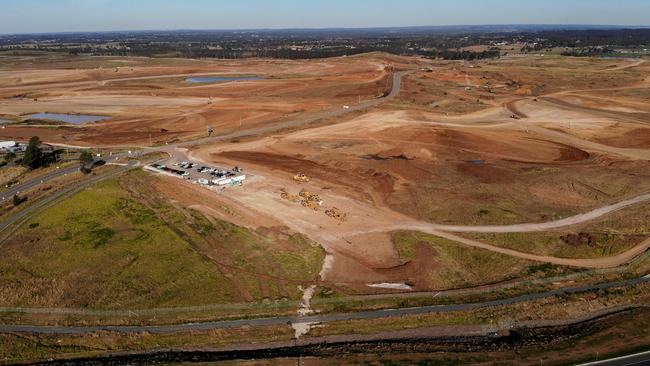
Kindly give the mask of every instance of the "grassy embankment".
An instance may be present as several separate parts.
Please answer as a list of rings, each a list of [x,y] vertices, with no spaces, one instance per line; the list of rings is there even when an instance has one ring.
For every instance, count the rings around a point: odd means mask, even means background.
[[[108,181],[87,189],[34,217],[2,245],[3,255],[0,259],[0,270],[3,280],[0,286],[0,303],[4,306],[69,307],[104,309],[170,307],[267,300],[296,299],[301,295],[294,281],[308,282],[316,279],[324,254],[321,248],[297,236],[290,237],[286,243],[275,243],[258,233],[220,221],[210,221],[198,213],[172,204],[153,189],[150,179],[155,179],[140,170],[114,180]]]
[[[612,214],[598,220],[558,230],[543,232],[520,233],[478,234],[463,234],[467,237],[495,245],[528,253],[570,258],[593,258],[611,256],[619,254],[638,244],[650,236],[650,204],[640,204]]]

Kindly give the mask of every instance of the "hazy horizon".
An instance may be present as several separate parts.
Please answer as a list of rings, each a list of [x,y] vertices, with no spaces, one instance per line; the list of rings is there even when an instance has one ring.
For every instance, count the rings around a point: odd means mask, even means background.
[[[648,26],[647,16],[650,12],[650,2],[639,0],[624,0],[614,3],[604,0],[548,0],[544,1],[534,0],[523,3],[513,0],[468,0],[444,1],[404,0],[400,2],[380,0],[365,0],[347,1],[337,0],[308,2],[293,0],[262,1],[258,0],[241,0],[236,3],[227,1],[191,0],[182,1],[170,0],[144,0],[138,1],[116,0],[62,0],[58,1],[32,0],[4,0],[0,6],[0,34],[169,30],[239,30],[274,29],[381,28],[443,26],[523,25],[565,25]]]
[[[459,27],[457,28],[484,27],[514,27],[521,26],[557,27],[561,30],[564,26],[579,29],[583,26],[587,29],[593,29],[601,27],[611,29],[641,29],[650,28],[650,25],[631,25],[609,24],[583,24],[575,23],[553,24],[540,23],[536,24],[532,23],[518,24],[513,23],[511,24],[460,24],[438,25],[391,26],[355,27],[303,27],[249,28],[198,28],[140,29],[124,29],[85,31],[81,30],[75,31],[26,32],[10,33],[0,33],[1,36],[14,35],[35,35],[89,33],[109,33],[148,32],[221,32],[256,31],[310,30],[316,31],[321,30],[358,30],[387,29],[432,28]]]

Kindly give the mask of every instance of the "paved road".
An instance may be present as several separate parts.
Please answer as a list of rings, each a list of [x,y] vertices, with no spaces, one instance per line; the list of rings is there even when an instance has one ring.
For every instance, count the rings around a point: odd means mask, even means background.
[[[320,120],[335,117],[339,117],[352,112],[359,111],[372,107],[393,99],[398,95],[401,89],[401,85],[402,77],[409,72],[398,72],[393,75],[393,86],[391,92],[385,97],[368,101],[363,103],[352,106],[350,108],[324,112],[313,116],[279,123],[268,127],[263,127],[239,131],[229,134],[195,140],[187,142],[174,144],[158,147],[144,149],[144,153],[163,152],[174,154],[176,147],[188,147],[200,144],[258,135],[278,131],[289,128],[293,128],[313,123]],[[34,187],[61,176],[75,171],[79,167],[72,167],[57,171],[11,188],[0,194],[0,201],[11,197],[15,194]],[[79,187],[75,185],[54,195],[43,200],[38,203],[0,223],[0,231],[2,231],[36,210],[41,208],[69,191]]]
[[[23,210],[18,212],[12,216],[0,222],[0,232],[2,232],[4,236],[0,237],[0,244],[11,232],[3,232],[15,224],[19,224],[25,221],[31,214],[48,207],[55,203],[60,199],[75,193],[88,186],[99,182],[119,175],[138,166],[140,162],[136,161],[131,161],[128,165],[121,167],[101,175],[96,176],[73,183],[58,191],[46,197],[27,207]]]
[[[340,117],[353,112],[362,111],[369,108],[377,106],[393,99],[401,92],[402,78],[410,72],[406,71],[393,73],[393,86],[390,93],[384,97],[371,100],[354,105],[350,105],[348,109],[344,108],[322,112],[309,117],[300,118],[295,120],[285,121],[268,126],[238,131],[229,134],[203,138],[186,142],[168,145],[168,147],[188,147],[207,143],[260,135],[303,126],[325,119]],[[145,151],[157,151],[161,148],[153,148],[151,149],[145,149]]]
[[[644,365],[650,365],[650,351],[626,356],[624,356],[606,360],[587,363],[578,366],[621,366]]]
[[[68,328],[17,326],[6,325],[0,327],[0,331],[15,327],[24,331],[60,332],[85,332],[103,329],[121,331],[137,331],[168,332],[187,329],[212,329],[234,327],[245,325],[262,325],[281,324],[289,322],[327,322],[339,320],[364,319],[422,313],[466,310],[476,308],[505,305],[548,297],[567,292],[582,292],[600,288],[596,285],[583,288],[527,295],[511,299],[507,299],[484,303],[441,306],[381,311],[373,311],[348,314],[317,316],[298,318],[288,317],[230,321],[200,324],[192,324],[155,327],[109,327],[105,328],[87,327],[72,327]],[[306,125],[327,118],[339,117],[349,113],[366,109],[380,104],[395,98],[400,91],[402,78],[407,72],[399,72],[393,75],[393,88],[388,96],[352,106],[348,109],[324,112],[310,117],[284,122],[271,126],[234,132],[234,133],[160,147],[145,149],[145,152],[172,152],[178,147],[187,147],[200,144],[263,134]],[[425,224],[429,227],[411,227],[415,229],[426,231],[430,229],[461,232],[509,232],[540,231],[585,222],[628,206],[650,199],[650,195],[645,195],[569,218],[548,223],[499,226],[457,226]],[[0,231],[25,217],[35,210],[43,207],[71,192],[97,181],[89,181],[57,193],[0,225]],[[644,278],[635,280],[606,284],[602,288],[628,286],[648,281]],[[113,173],[117,175],[123,173],[121,169]],[[131,166],[122,169],[128,170]]]
[[[5,324],[0,326],[0,333],[18,332],[23,333],[58,334],[81,334],[102,331],[108,331],[124,333],[137,333],[141,332],[160,333],[236,328],[247,326],[255,327],[305,323],[325,323],[339,321],[372,319],[410,315],[453,312],[510,305],[569,294],[577,294],[599,290],[634,286],[640,284],[650,282],[650,276],[635,279],[556,290],[479,303],[426,306],[422,307],[367,311],[339,314],[318,315],[299,317],[273,317],[211,322],[170,325],[130,326],[49,326],[17,325]]]
[[[61,169],[57,170],[27,182],[22,183],[18,185],[12,187],[0,193],[0,201],[12,198],[16,194],[26,191],[49,181],[68,174],[71,174],[79,170],[79,166],[74,166]]]
[[[280,131],[285,129],[298,127],[324,119],[336,117],[340,117],[346,114],[376,106],[380,104],[393,99],[399,94],[401,87],[402,77],[409,72],[398,72],[393,75],[393,86],[391,92],[385,97],[368,101],[352,106],[348,109],[343,109],[323,112],[313,116],[279,123],[271,126],[237,131],[226,135],[222,135],[163,146],[150,148],[145,148],[145,153],[160,152],[164,152],[173,153],[175,148],[180,147],[188,147],[205,143],[259,135],[267,133]],[[71,167],[59,170],[13,187],[5,191],[0,193],[0,201],[11,198],[17,193],[22,192],[59,177],[76,171],[79,167]],[[112,81],[140,79],[160,78],[160,76],[153,77],[141,77],[111,80]],[[201,74],[184,74],[172,75],[168,77],[198,75],[210,75],[215,73],[203,73]]]
[[[29,181],[21,183],[10,188],[4,191],[0,192],[0,201],[12,198],[16,194],[21,193],[57,178],[79,171],[79,165],[75,165],[61,169],[58,169],[42,176],[37,177]],[[105,159],[96,159],[93,161],[97,162]],[[113,155],[113,157],[122,156],[123,154],[118,155]]]
[[[575,259],[541,256],[508,249],[471,240],[449,234],[453,232],[498,233],[529,232],[536,232],[576,225],[596,219],[630,206],[645,202],[650,200],[650,193],[606,206],[581,214],[559,220],[541,223],[526,223],[511,225],[445,225],[423,222],[418,222],[410,224],[397,224],[392,226],[375,228],[377,232],[382,232],[402,230],[410,230],[419,231],[447,238],[464,244],[489,250],[507,255],[535,261],[570,266],[589,268],[611,268],[627,263],[642,253],[650,247],[650,240],[645,241],[618,256],[594,259]],[[291,121],[284,122],[271,126],[234,132],[230,134],[206,138],[154,148],[145,149],[145,152],[163,151],[173,156],[176,161],[180,160],[185,161],[189,160],[186,154],[177,148],[182,147],[188,147],[196,145],[244,137],[254,136],[306,125],[322,119],[337,117],[351,112],[363,110],[380,104],[395,98],[400,93],[402,78],[409,72],[398,72],[393,75],[393,87],[389,95],[383,98],[369,101],[346,109],[324,112],[314,116]],[[639,150],[641,155],[648,154],[648,150]],[[359,234],[370,232],[367,230]],[[643,157],[636,154],[637,158]]]
[[[588,260],[572,259],[538,256],[507,249],[454,236],[447,233],[454,232],[505,233],[542,231],[584,223],[629,206],[650,200],[650,193],[597,209],[587,213],[555,221],[543,223],[528,223],[512,225],[492,226],[478,226],[442,225],[422,222],[404,225],[397,225],[387,228],[382,226],[381,231],[394,230],[415,230],[440,235],[441,231],[451,239],[470,245],[512,256],[538,261],[558,264],[596,268],[605,268],[619,265],[627,262],[644,251],[650,246],[650,242],[645,242],[614,258],[603,258],[596,260]],[[166,152],[173,156],[180,153],[182,158],[187,159],[177,148],[244,137],[254,136],[307,125],[323,119],[339,117],[349,113],[366,109],[394,99],[400,93],[402,79],[408,72],[403,71],[393,74],[393,88],[387,97],[372,100],[344,109],[323,112],[313,116],[279,123],[271,126],[239,131],[228,134],[158,147],[148,148],[144,152]],[[65,172],[55,172],[51,177],[47,176],[21,185],[3,193],[1,197],[9,197],[19,190],[27,189],[58,176]]]

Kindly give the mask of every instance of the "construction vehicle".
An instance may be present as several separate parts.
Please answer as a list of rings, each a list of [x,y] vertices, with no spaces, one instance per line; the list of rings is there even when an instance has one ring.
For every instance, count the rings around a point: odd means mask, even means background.
[[[293,178],[294,181],[300,183],[306,183],[310,182],[310,178],[306,175],[302,173],[297,173]]]
[[[341,223],[345,222],[347,218],[347,214],[335,207],[326,210],[325,213],[328,216],[338,221]]]
[[[304,207],[311,209],[315,211],[319,211],[321,206],[319,203],[320,202],[305,199],[301,201],[301,205]]]
[[[305,207],[307,207],[315,211],[318,211],[323,204],[323,200],[321,200],[320,196],[316,194],[314,194],[304,189],[303,189],[299,192],[299,196],[303,198],[302,202],[300,203]]]
[[[321,201],[320,197],[316,194],[314,194],[304,189],[303,189],[299,192],[299,196],[307,200],[310,200],[319,202]]]
[[[300,197],[289,193],[287,191],[285,188],[282,188],[281,191],[281,198],[295,203],[300,202]]]

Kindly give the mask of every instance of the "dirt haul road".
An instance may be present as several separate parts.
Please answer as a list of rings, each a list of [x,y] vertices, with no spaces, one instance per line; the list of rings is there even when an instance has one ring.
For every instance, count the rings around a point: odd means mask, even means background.
[[[615,204],[581,215],[549,223],[533,223],[503,226],[460,226],[440,225],[415,221],[394,212],[386,212],[385,208],[378,213],[378,208],[354,203],[354,199],[342,196],[339,201],[348,203],[361,209],[355,214],[359,217],[373,217],[373,222],[361,224],[357,222],[352,226],[323,225],[321,221],[311,222],[305,217],[296,217],[285,208],[278,206],[274,192],[270,192],[275,185],[268,184],[276,177],[265,177],[263,173],[254,172],[262,181],[259,188],[253,185],[251,191],[232,198],[238,203],[285,223],[298,232],[303,232],[335,252],[343,252],[347,249],[339,243],[348,241],[352,237],[374,233],[382,233],[398,230],[413,230],[426,232],[445,237],[453,237],[448,232],[515,232],[540,231],[567,226],[589,221],[628,206],[649,200],[648,195]],[[177,147],[189,147],[248,136],[255,136],[306,125],[325,118],[338,117],[351,112],[363,110],[395,98],[400,90],[402,77],[406,72],[394,73],[392,90],[387,97],[374,100],[344,109],[326,112],[312,117],[289,121],[273,126],[239,131],[226,135],[158,148],[148,149],[148,151],[163,151],[178,155]],[[453,236],[454,241],[521,258],[544,262],[598,268],[617,266],[626,262],[647,248],[647,241],[619,256],[603,259],[570,259],[538,256],[505,249]],[[572,143],[606,150],[611,153],[621,153],[615,148],[611,148],[557,132],[558,136],[553,137],[571,138]],[[629,158],[644,159],[649,151],[624,149],[624,153],[630,153]],[[473,115],[452,119],[465,127],[472,127]],[[493,126],[475,125],[482,128],[503,127],[511,123],[506,119],[502,123]],[[532,126],[550,134],[557,133],[541,127]],[[264,145],[260,140],[253,144]],[[278,188],[285,183],[280,182]]]
[[[285,224],[294,230],[304,233],[323,245],[333,254],[355,255],[354,251],[359,249],[355,239],[365,235],[386,233],[403,230],[420,231],[447,238],[462,244],[480,248],[519,258],[541,262],[590,268],[603,268],[619,266],[628,262],[646,250],[649,243],[645,241],[626,252],[611,258],[589,259],[570,259],[535,255],[507,249],[466,239],[450,234],[451,232],[505,233],[542,231],[571,226],[591,221],[630,206],[650,201],[650,194],[645,194],[582,214],[551,222],[495,226],[442,225],[433,223],[415,221],[386,207],[380,207],[362,202],[353,197],[337,197],[331,192],[327,193],[327,203],[340,207],[345,207],[354,223],[337,225],[285,206],[275,201],[273,191],[292,184],[272,169],[266,169],[261,161],[250,167],[263,182],[249,184],[247,189],[231,197],[240,204]],[[343,136],[354,135],[353,129],[361,129],[371,131],[377,128],[384,128],[388,125],[406,127],[412,125],[433,123],[428,121],[421,122],[391,113],[389,119],[383,120],[380,115],[372,114],[368,118],[362,117],[349,122],[291,133],[234,145],[213,146],[192,152],[192,158],[207,162],[214,156],[224,157],[218,153],[234,149],[240,151],[261,151],[266,148],[275,151],[273,143],[279,139],[286,141],[303,141],[325,137],[337,140]],[[639,153],[630,156],[634,159],[643,159],[650,151],[640,149],[631,151]],[[494,126],[477,125],[480,128],[501,128],[513,122],[505,122]],[[590,142],[576,138],[580,143],[591,144]],[[236,153],[232,162],[236,164],[237,155],[242,153]],[[617,152],[617,148],[611,148],[609,152]],[[357,248],[350,247],[350,243],[355,243]],[[469,123],[463,128],[472,128]],[[376,242],[374,249],[379,250]]]
[[[541,231],[575,225],[593,220],[626,207],[650,200],[648,194],[600,208],[584,214],[552,222],[499,226],[474,226],[442,225],[419,222],[382,207],[373,207],[364,204],[351,197],[339,201],[341,207],[349,208],[351,217],[367,218],[350,227],[346,225],[334,226],[319,220],[311,220],[307,215],[290,213],[291,210],[274,202],[267,192],[291,183],[279,181],[280,177],[274,172],[266,170],[254,172],[264,180],[264,187],[249,186],[250,191],[233,198],[240,204],[287,224],[294,230],[305,233],[335,254],[352,255],[349,243],[363,235],[402,230],[414,230],[445,237],[460,243],[519,258],[541,262],[590,268],[616,267],[626,263],[646,250],[649,244],[645,241],[626,252],[611,258],[587,259],[572,259],[533,255],[473,241],[453,235],[448,232],[473,232],[500,233]],[[500,107],[485,111],[454,118],[441,117],[436,121],[409,119],[397,116],[383,118],[379,115],[319,128],[306,130],[228,147],[205,147],[192,152],[193,157],[207,162],[216,154],[233,149],[240,151],[256,151],[267,148],[274,150],[271,144],[278,140],[300,140],[321,138],[338,139],[350,139],[358,129],[369,129],[415,125],[434,125],[463,128],[491,128],[500,129],[508,127],[533,131],[549,137],[554,141],[559,141],[588,150],[621,156],[633,160],[650,160],[650,150],[617,148],[585,140],[540,126],[548,122],[546,117],[525,118],[521,121],[514,122]],[[505,107],[517,108],[518,100]],[[625,67],[635,67],[641,63],[633,63]],[[329,195],[327,199],[331,202],[336,198]],[[391,96],[399,92],[395,87]],[[517,110],[517,114],[529,117]]]

